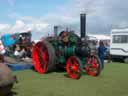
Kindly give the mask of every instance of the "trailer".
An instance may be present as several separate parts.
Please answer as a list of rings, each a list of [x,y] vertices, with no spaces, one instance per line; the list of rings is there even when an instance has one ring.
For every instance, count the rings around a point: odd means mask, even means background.
[[[128,28],[126,29],[112,29],[111,34],[110,50],[111,57],[114,59],[117,58],[124,61],[126,63],[128,63]]]

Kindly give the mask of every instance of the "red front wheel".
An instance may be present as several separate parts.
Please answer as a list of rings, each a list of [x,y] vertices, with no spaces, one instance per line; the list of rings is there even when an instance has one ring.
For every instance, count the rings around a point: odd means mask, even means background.
[[[99,58],[97,56],[94,56],[87,58],[85,66],[85,70],[88,75],[94,76],[98,76],[100,74],[101,70],[101,64]]]
[[[67,61],[66,66],[66,70],[68,74],[69,77],[73,79],[79,79],[81,76],[81,70],[80,63],[81,65],[80,59],[75,56],[71,56],[73,57],[69,57],[69,59]]]

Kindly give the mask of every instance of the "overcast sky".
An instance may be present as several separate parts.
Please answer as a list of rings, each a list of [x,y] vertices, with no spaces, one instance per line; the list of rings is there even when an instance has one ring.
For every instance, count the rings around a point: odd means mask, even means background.
[[[109,34],[112,28],[124,28],[128,27],[128,10],[127,3],[128,5],[128,0],[0,0],[0,13],[1,11],[0,20],[0,34],[8,33],[19,32],[30,30],[32,30],[33,35],[33,39],[39,39],[43,36],[47,35],[48,33],[51,34],[53,33],[53,26],[55,25],[59,25],[61,30],[62,28],[68,27],[73,30],[75,30],[78,34],[80,29],[79,22],[80,24],[79,17],[80,13],[85,12],[87,15],[87,32],[91,34]]]

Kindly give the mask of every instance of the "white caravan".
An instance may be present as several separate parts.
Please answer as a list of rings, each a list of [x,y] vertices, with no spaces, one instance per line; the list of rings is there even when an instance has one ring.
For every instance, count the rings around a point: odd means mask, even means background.
[[[97,41],[97,48],[99,46],[99,42],[102,41],[103,41],[105,46],[108,47],[110,47],[110,38],[111,40],[110,35],[105,35],[93,34],[89,34],[87,35],[90,41],[92,40],[93,42],[93,40]]]
[[[128,62],[128,28],[126,29],[113,29],[111,32],[111,36],[110,49],[110,53],[112,56],[112,58],[117,58],[121,59],[125,62]]]

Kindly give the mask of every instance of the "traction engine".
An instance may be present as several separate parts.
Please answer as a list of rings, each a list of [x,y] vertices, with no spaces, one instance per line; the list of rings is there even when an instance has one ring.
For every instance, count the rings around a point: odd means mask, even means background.
[[[85,36],[85,26],[86,16],[85,14],[81,14],[81,37],[72,32],[68,32],[64,31],[59,34],[58,36],[56,35],[53,37],[48,37],[44,40],[37,42],[33,49],[32,56],[35,70],[39,73],[43,74],[49,72],[54,71],[60,68],[61,70],[61,68],[65,69],[69,77],[73,79],[79,79],[83,73],[85,73],[92,76],[97,76],[100,74],[101,70],[101,64],[99,59],[97,55],[96,49],[91,49],[89,45],[90,45],[86,37]]]

